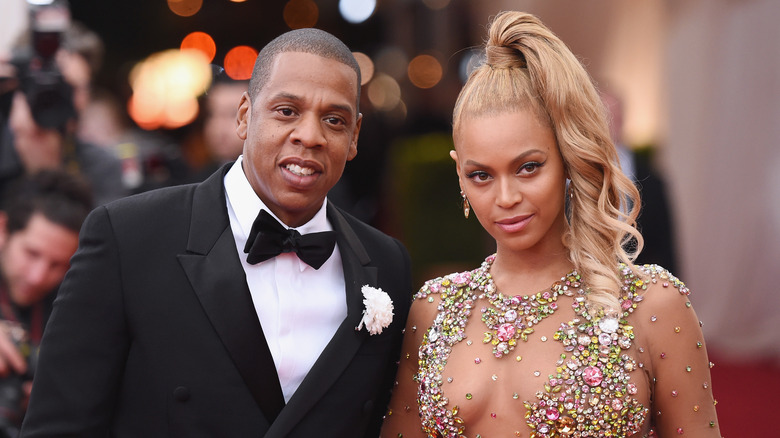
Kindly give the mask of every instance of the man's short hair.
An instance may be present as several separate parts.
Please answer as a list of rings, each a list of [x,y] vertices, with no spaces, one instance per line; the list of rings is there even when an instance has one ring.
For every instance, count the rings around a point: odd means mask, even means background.
[[[36,213],[40,213],[48,220],[78,233],[86,217],[93,207],[93,198],[91,187],[82,177],[70,174],[60,170],[45,170],[32,175],[22,177],[9,187],[4,195],[2,208],[7,216],[7,233],[11,234],[26,228],[31,217]]]
[[[313,54],[340,62],[348,66],[354,70],[357,76],[357,98],[356,107],[359,113],[359,106],[361,86],[361,77],[360,68],[354,56],[348,47],[339,39],[330,33],[314,28],[304,28],[290,31],[277,37],[266,45],[257,56],[249,86],[249,92],[250,98],[254,98],[267,82],[270,75],[270,70],[276,56],[281,53],[298,52]]]

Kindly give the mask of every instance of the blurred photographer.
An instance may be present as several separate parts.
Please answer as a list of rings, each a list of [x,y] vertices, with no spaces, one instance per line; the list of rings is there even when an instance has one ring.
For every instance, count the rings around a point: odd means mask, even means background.
[[[20,40],[28,42],[18,45],[11,58],[0,70],[6,76],[0,80],[6,93],[0,100],[7,103],[7,121],[0,124],[3,129],[0,135],[0,185],[24,174],[31,174],[42,169],[65,169],[71,173],[83,175],[91,184],[96,203],[103,204],[128,194],[122,183],[121,162],[112,153],[94,145],[80,141],[76,136],[78,114],[77,107],[83,105],[91,78],[90,65],[94,65],[74,43],[79,38],[83,39],[83,32],[74,32],[66,2],[54,0],[47,5],[29,3],[30,31]]]
[[[30,389],[38,347],[58,287],[69,267],[71,257],[77,248],[80,227],[92,207],[92,197],[88,186],[82,178],[60,171],[45,170],[17,181],[10,187],[0,211],[0,437],[15,437],[22,421]]]

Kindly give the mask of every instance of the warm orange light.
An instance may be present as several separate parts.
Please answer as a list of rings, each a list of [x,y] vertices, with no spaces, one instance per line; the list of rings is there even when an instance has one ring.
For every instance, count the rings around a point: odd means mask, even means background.
[[[285,23],[292,29],[296,29],[314,27],[318,20],[319,11],[317,5],[311,0],[291,0],[284,6],[283,16]]]
[[[205,55],[208,60],[207,62],[211,62],[214,58],[216,53],[216,45],[212,37],[208,33],[196,31],[189,34],[183,39],[180,48],[182,50],[199,50]]]
[[[390,76],[380,72],[368,86],[367,93],[368,98],[374,108],[383,111],[389,111],[395,108],[401,100],[401,92],[400,85]]]
[[[170,102],[164,109],[164,118],[163,127],[171,129],[181,127],[193,122],[197,118],[199,108],[197,100],[194,98],[189,98],[187,99],[181,99]]]
[[[360,69],[361,77],[361,85],[367,84],[372,78],[374,74],[375,69],[374,64],[370,57],[365,54],[361,52],[353,52],[353,54],[358,63]]]
[[[419,55],[410,61],[408,68],[408,75],[411,82],[419,88],[427,89],[432,87],[439,83],[443,74],[442,66],[436,58],[430,55]]]
[[[224,65],[225,73],[231,78],[235,80],[247,80],[251,78],[254,65],[258,53],[254,48],[247,46],[236,46],[229,51],[225,56]]]
[[[197,98],[209,87],[211,79],[211,70],[205,56],[200,50],[178,50],[172,49],[153,54],[132,68],[128,78],[134,94],[128,102],[128,112],[132,119],[143,129],[176,128],[192,122],[197,115],[198,109]]]
[[[167,2],[170,10],[177,15],[185,17],[189,17],[197,13],[201,9],[202,5],[202,0],[168,0]]]
[[[131,95],[127,104],[127,110],[128,114],[139,127],[146,130],[151,130],[158,129],[161,125],[160,108],[155,107],[155,102],[151,102],[143,99],[139,99],[137,95]]]

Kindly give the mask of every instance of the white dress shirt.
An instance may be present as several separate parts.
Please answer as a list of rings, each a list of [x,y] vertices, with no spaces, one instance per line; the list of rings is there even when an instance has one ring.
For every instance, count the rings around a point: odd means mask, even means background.
[[[225,176],[224,182],[230,225],[255,308],[276,367],[285,401],[288,402],[340,325],[347,315],[346,299],[342,263],[338,246],[318,271],[301,261],[295,253],[283,253],[266,261],[253,265],[247,263],[244,248],[253,223],[260,210],[264,209],[287,228],[264,204],[252,189],[242,169],[242,157],[239,158]],[[310,222],[296,228],[301,234],[333,230],[326,216],[326,201]]]

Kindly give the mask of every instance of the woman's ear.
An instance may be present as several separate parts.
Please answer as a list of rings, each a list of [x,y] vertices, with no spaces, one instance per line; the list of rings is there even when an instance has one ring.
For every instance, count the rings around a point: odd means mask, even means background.
[[[457,151],[455,150],[451,150],[450,153],[450,157],[455,161],[456,167],[456,172],[458,176],[458,180],[459,184],[461,190],[463,190],[463,187],[461,179],[461,174],[460,163],[458,157]]]

